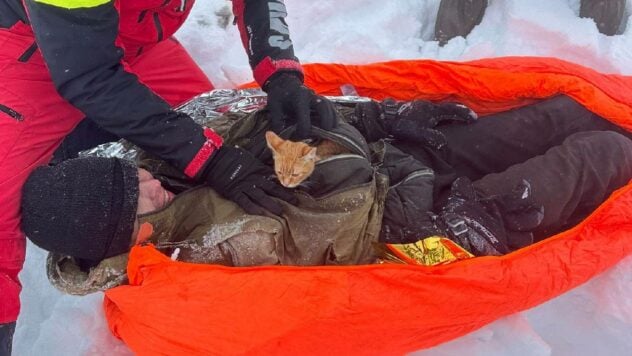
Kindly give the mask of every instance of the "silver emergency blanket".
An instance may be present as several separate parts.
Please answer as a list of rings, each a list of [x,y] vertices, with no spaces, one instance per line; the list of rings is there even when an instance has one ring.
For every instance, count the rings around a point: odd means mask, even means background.
[[[187,114],[192,117],[194,121],[201,125],[203,125],[227,112],[239,112],[248,113],[264,108],[267,102],[267,97],[265,93],[259,89],[245,89],[241,90],[221,89],[216,89],[199,95],[177,108],[177,111]],[[132,160],[136,159],[138,152],[138,148],[124,139],[117,142],[106,143],[89,150],[83,151],[79,153],[79,157],[93,156],[104,157],[115,157]],[[349,85],[343,85],[340,90],[349,96],[328,96],[327,98],[335,102],[342,103],[350,103],[365,102],[370,100],[369,98],[357,96],[354,88]]]

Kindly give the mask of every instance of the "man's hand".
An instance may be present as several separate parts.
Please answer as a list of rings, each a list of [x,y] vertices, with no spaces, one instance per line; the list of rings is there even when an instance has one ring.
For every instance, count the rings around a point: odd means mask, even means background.
[[[398,121],[405,121],[416,122],[421,126],[428,128],[433,128],[440,124],[449,123],[462,123],[467,124],[475,122],[477,118],[477,114],[465,105],[456,103],[433,103],[429,101],[421,100],[399,103],[391,99],[387,99],[382,102],[383,108],[387,117],[390,113]]]
[[[507,232],[503,223],[501,214],[492,202],[479,198],[470,180],[465,177],[460,177],[453,182],[447,202],[441,210],[436,222],[446,231],[449,238],[476,256],[499,255],[508,253]]]
[[[442,103],[436,104],[428,101],[420,100],[416,100],[409,102],[400,103],[390,99],[382,101],[381,105],[384,112],[386,129],[395,139],[410,140],[423,143],[435,149],[439,149],[445,145],[447,141],[443,134],[439,131],[434,129],[437,125],[452,123],[468,124],[477,121],[477,114],[465,105],[453,103]]]
[[[272,77],[264,87],[268,95],[268,102],[267,107],[270,114],[270,124],[272,131],[279,133],[286,127],[296,123],[296,128],[295,139],[301,140],[309,137],[311,132],[311,126],[313,124],[325,130],[330,130],[337,126],[336,113],[333,103],[321,96],[316,95],[313,91],[304,85],[298,75],[288,72],[284,73],[280,73]],[[310,115],[313,111],[314,115]]]
[[[220,194],[236,203],[248,213],[259,215],[263,214],[265,209],[276,215],[280,215],[282,211],[282,206],[271,197],[276,197],[294,204],[298,201],[293,194],[268,178],[272,176],[272,169],[266,166],[247,151],[238,147],[222,146],[214,155],[209,164],[203,172],[203,179]]]
[[[399,140],[407,140],[422,144],[434,149],[439,149],[447,144],[447,139],[439,130],[435,130],[435,127],[442,124],[455,123],[467,124],[475,122],[477,118],[476,113],[464,105],[455,103],[444,103],[436,104],[428,101],[418,100],[407,102],[400,102],[389,98],[379,103],[374,101],[359,103],[356,106],[355,112],[349,123],[359,130],[368,141],[373,142],[391,136]]]

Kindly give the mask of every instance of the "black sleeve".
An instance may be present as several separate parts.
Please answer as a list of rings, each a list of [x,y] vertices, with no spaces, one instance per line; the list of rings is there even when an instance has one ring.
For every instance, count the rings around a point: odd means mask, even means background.
[[[292,71],[297,73],[302,77],[302,70],[299,62],[294,53],[293,45],[289,35],[289,30],[285,18],[287,14],[286,7],[282,0],[233,0],[233,10],[240,33],[243,45],[248,55],[250,65],[253,70],[255,80],[263,87],[269,77],[279,71]]]
[[[62,0],[25,0],[29,17],[37,42],[58,92],[66,100],[105,129],[136,144],[142,148],[166,160],[183,171],[206,141],[202,128],[189,117],[173,111],[168,104],[138,80],[136,76],[126,71],[122,62],[123,52],[115,43],[118,34],[119,16],[113,1],[96,0],[88,1],[99,5],[90,7],[68,8],[52,5],[52,3],[70,3]]]

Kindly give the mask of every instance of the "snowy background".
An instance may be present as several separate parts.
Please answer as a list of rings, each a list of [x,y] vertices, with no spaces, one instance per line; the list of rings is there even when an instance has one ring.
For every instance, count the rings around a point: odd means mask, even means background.
[[[510,55],[551,56],[565,59],[609,73],[632,74],[632,25],[620,35],[611,37],[600,34],[592,20],[578,18],[580,0],[489,0],[490,4],[482,21],[467,38],[455,38],[442,48],[432,40],[438,0],[287,0],[288,20],[296,53],[303,63],[322,62],[366,63],[391,59],[427,58],[458,61]],[[415,354],[427,355],[632,355],[632,256],[579,288],[528,311],[504,318],[459,339]],[[45,276],[45,253],[29,244],[26,265],[20,277],[25,287],[22,293],[23,311],[18,322],[14,343],[14,355],[131,355],[130,351],[109,333],[101,310],[102,294],[80,297],[65,296],[51,287]],[[230,3],[223,0],[198,0],[189,20],[178,36],[217,87],[231,87],[253,79],[235,25],[224,26]],[[628,1],[625,22],[632,11],[632,1]]]

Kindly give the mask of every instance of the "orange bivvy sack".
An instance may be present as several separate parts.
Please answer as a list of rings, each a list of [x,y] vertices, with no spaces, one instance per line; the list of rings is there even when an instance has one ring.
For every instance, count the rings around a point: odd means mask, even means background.
[[[536,306],[581,284],[613,265],[632,252],[632,184],[618,190],[592,214],[576,227],[541,242],[501,257],[481,257],[433,267],[401,265],[302,267],[279,266],[236,268],[175,262],[149,246],[133,248],[128,267],[130,283],[105,292],[104,308],[111,331],[139,355],[316,354],[395,355],[433,346],[463,335],[504,316]],[[572,97],[594,112],[622,126],[632,130],[632,77],[602,74],[581,66],[550,58],[507,57],[461,63],[424,60],[398,61],[365,65],[315,64],[305,66],[307,84],[321,94],[340,95],[340,85],[352,84],[360,95],[380,99],[390,97],[405,100],[417,98],[465,103],[482,115],[509,109],[561,93]]]

